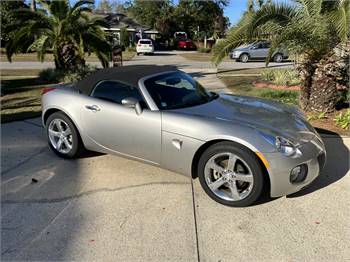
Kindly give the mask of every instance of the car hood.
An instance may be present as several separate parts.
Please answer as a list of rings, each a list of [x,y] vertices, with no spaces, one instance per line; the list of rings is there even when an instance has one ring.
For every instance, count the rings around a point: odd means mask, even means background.
[[[249,48],[253,45],[248,45],[244,46],[241,46],[236,48],[232,50],[232,52],[237,51],[247,51],[251,49]]]
[[[252,97],[231,95],[225,94],[221,94],[218,98],[208,103],[192,107],[174,110],[180,113],[189,115],[214,119],[218,121],[230,121],[235,124],[249,126],[262,132],[268,134],[282,136],[298,144],[302,144],[311,140],[315,137],[316,132],[312,126],[307,121],[297,108],[276,102],[270,100]]]

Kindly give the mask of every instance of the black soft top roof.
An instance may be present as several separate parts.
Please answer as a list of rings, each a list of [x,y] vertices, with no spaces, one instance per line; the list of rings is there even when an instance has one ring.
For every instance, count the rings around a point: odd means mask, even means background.
[[[166,66],[146,65],[132,65],[130,66],[126,66],[110,68],[98,70],[75,84],[75,87],[83,93],[89,95],[96,84],[101,81],[106,80],[113,80],[120,81],[135,87],[138,85],[138,81],[142,78],[150,75],[168,71],[178,71],[175,66],[170,66],[164,65]]]

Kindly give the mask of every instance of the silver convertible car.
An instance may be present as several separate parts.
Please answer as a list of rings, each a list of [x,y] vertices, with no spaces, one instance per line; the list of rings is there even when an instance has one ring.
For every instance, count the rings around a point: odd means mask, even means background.
[[[85,149],[119,155],[138,160],[199,179],[201,186],[210,197],[219,203],[231,206],[245,206],[253,204],[265,190],[273,197],[280,197],[300,190],[311,183],[319,174],[325,163],[326,155],[324,144],[318,134],[297,108],[258,98],[208,92],[197,82],[187,74],[168,66],[124,66],[126,67],[104,69],[90,75],[81,81],[65,89],[47,88],[43,90],[42,103],[42,119],[50,146],[60,157],[75,158]]]

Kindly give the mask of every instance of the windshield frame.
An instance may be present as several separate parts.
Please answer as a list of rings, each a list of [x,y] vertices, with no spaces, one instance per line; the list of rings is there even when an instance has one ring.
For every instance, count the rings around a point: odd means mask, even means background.
[[[173,110],[182,109],[195,106],[202,104],[208,103],[217,98],[218,96],[216,93],[208,91],[203,87],[194,79],[193,80],[205,91],[209,94],[209,99],[203,103],[187,106],[168,109],[163,109],[159,108],[149,92],[145,84],[146,81],[152,78],[157,77],[162,75],[166,75],[171,73],[188,74],[184,72],[177,70],[173,70],[175,71],[166,71],[154,74],[141,78],[138,82],[139,88],[143,95],[151,111],[168,111]],[[188,77],[192,78],[190,75]]]

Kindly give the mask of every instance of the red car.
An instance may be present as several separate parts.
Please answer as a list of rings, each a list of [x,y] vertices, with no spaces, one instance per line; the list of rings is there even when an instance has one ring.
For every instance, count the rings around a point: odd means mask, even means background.
[[[194,45],[193,41],[187,38],[187,33],[185,32],[175,32],[174,36],[176,40],[176,48],[179,49],[195,49],[195,45]]]
[[[177,42],[177,48],[180,49],[195,49],[195,46],[192,40],[188,39],[178,39]]]

